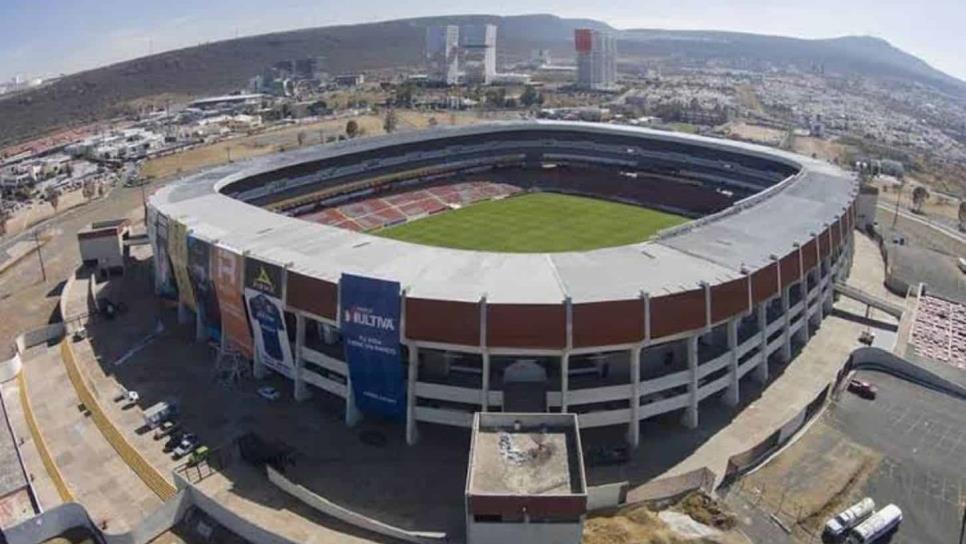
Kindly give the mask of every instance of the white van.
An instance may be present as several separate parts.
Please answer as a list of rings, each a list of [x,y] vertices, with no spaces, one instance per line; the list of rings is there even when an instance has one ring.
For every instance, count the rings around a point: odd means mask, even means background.
[[[902,512],[895,504],[890,504],[872,515],[853,529],[849,535],[848,544],[866,544],[874,542],[897,527],[902,522]]]
[[[828,520],[825,525],[824,532],[828,535],[834,538],[840,537],[867,518],[875,509],[875,504],[872,498],[867,497]]]

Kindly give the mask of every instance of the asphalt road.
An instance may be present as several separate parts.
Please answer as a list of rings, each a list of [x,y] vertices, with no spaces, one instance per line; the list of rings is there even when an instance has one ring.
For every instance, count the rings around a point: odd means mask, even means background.
[[[904,520],[899,530],[889,542],[896,544],[954,544],[958,541],[966,495],[966,402],[913,385],[893,377],[877,373],[863,372],[859,377],[880,387],[876,401],[868,401],[846,392],[827,414],[827,421],[856,442],[882,454],[883,460],[866,483],[863,493],[874,498],[879,507],[893,502],[903,510]]]

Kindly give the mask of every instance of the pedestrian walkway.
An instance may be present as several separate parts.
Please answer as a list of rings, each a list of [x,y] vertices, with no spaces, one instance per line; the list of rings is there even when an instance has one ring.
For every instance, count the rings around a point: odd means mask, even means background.
[[[98,523],[106,524],[111,532],[127,531],[161,505],[161,501],[122,460],[92,420],[70,380],[61,356],[60,345],[45,348],[43,353],[25,363],[23,373],[36,423],[54,463],[65,481],[73,498],[84,505]]]

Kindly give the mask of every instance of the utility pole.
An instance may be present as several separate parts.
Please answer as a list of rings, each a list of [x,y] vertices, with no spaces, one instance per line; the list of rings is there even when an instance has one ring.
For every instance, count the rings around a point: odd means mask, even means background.
[[[897,222],[899,212],[902,190],[904,186],[904,182],[900,182],[899,186],[896,200],[896,204],[893,222],[892,228],[895,229]]]
[[[39,237],[39,229],[35,229],[33,234],[34,234],[35,245],[39,260],[40,268],[41,269],[43,282],[46,283],[46,278],[45,267]]]

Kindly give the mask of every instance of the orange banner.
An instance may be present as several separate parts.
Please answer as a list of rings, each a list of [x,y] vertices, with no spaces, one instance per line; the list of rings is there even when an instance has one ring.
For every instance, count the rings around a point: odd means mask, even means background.
[[[253,354],[252,338],[245,306],[244,295],[244,275],[243,258],[227,249],[217,246],[212,248],[211,255],[211,273],[217,296],[221,317],[223,340],[223,344],[237,351],[246,358],[251,359]]]

